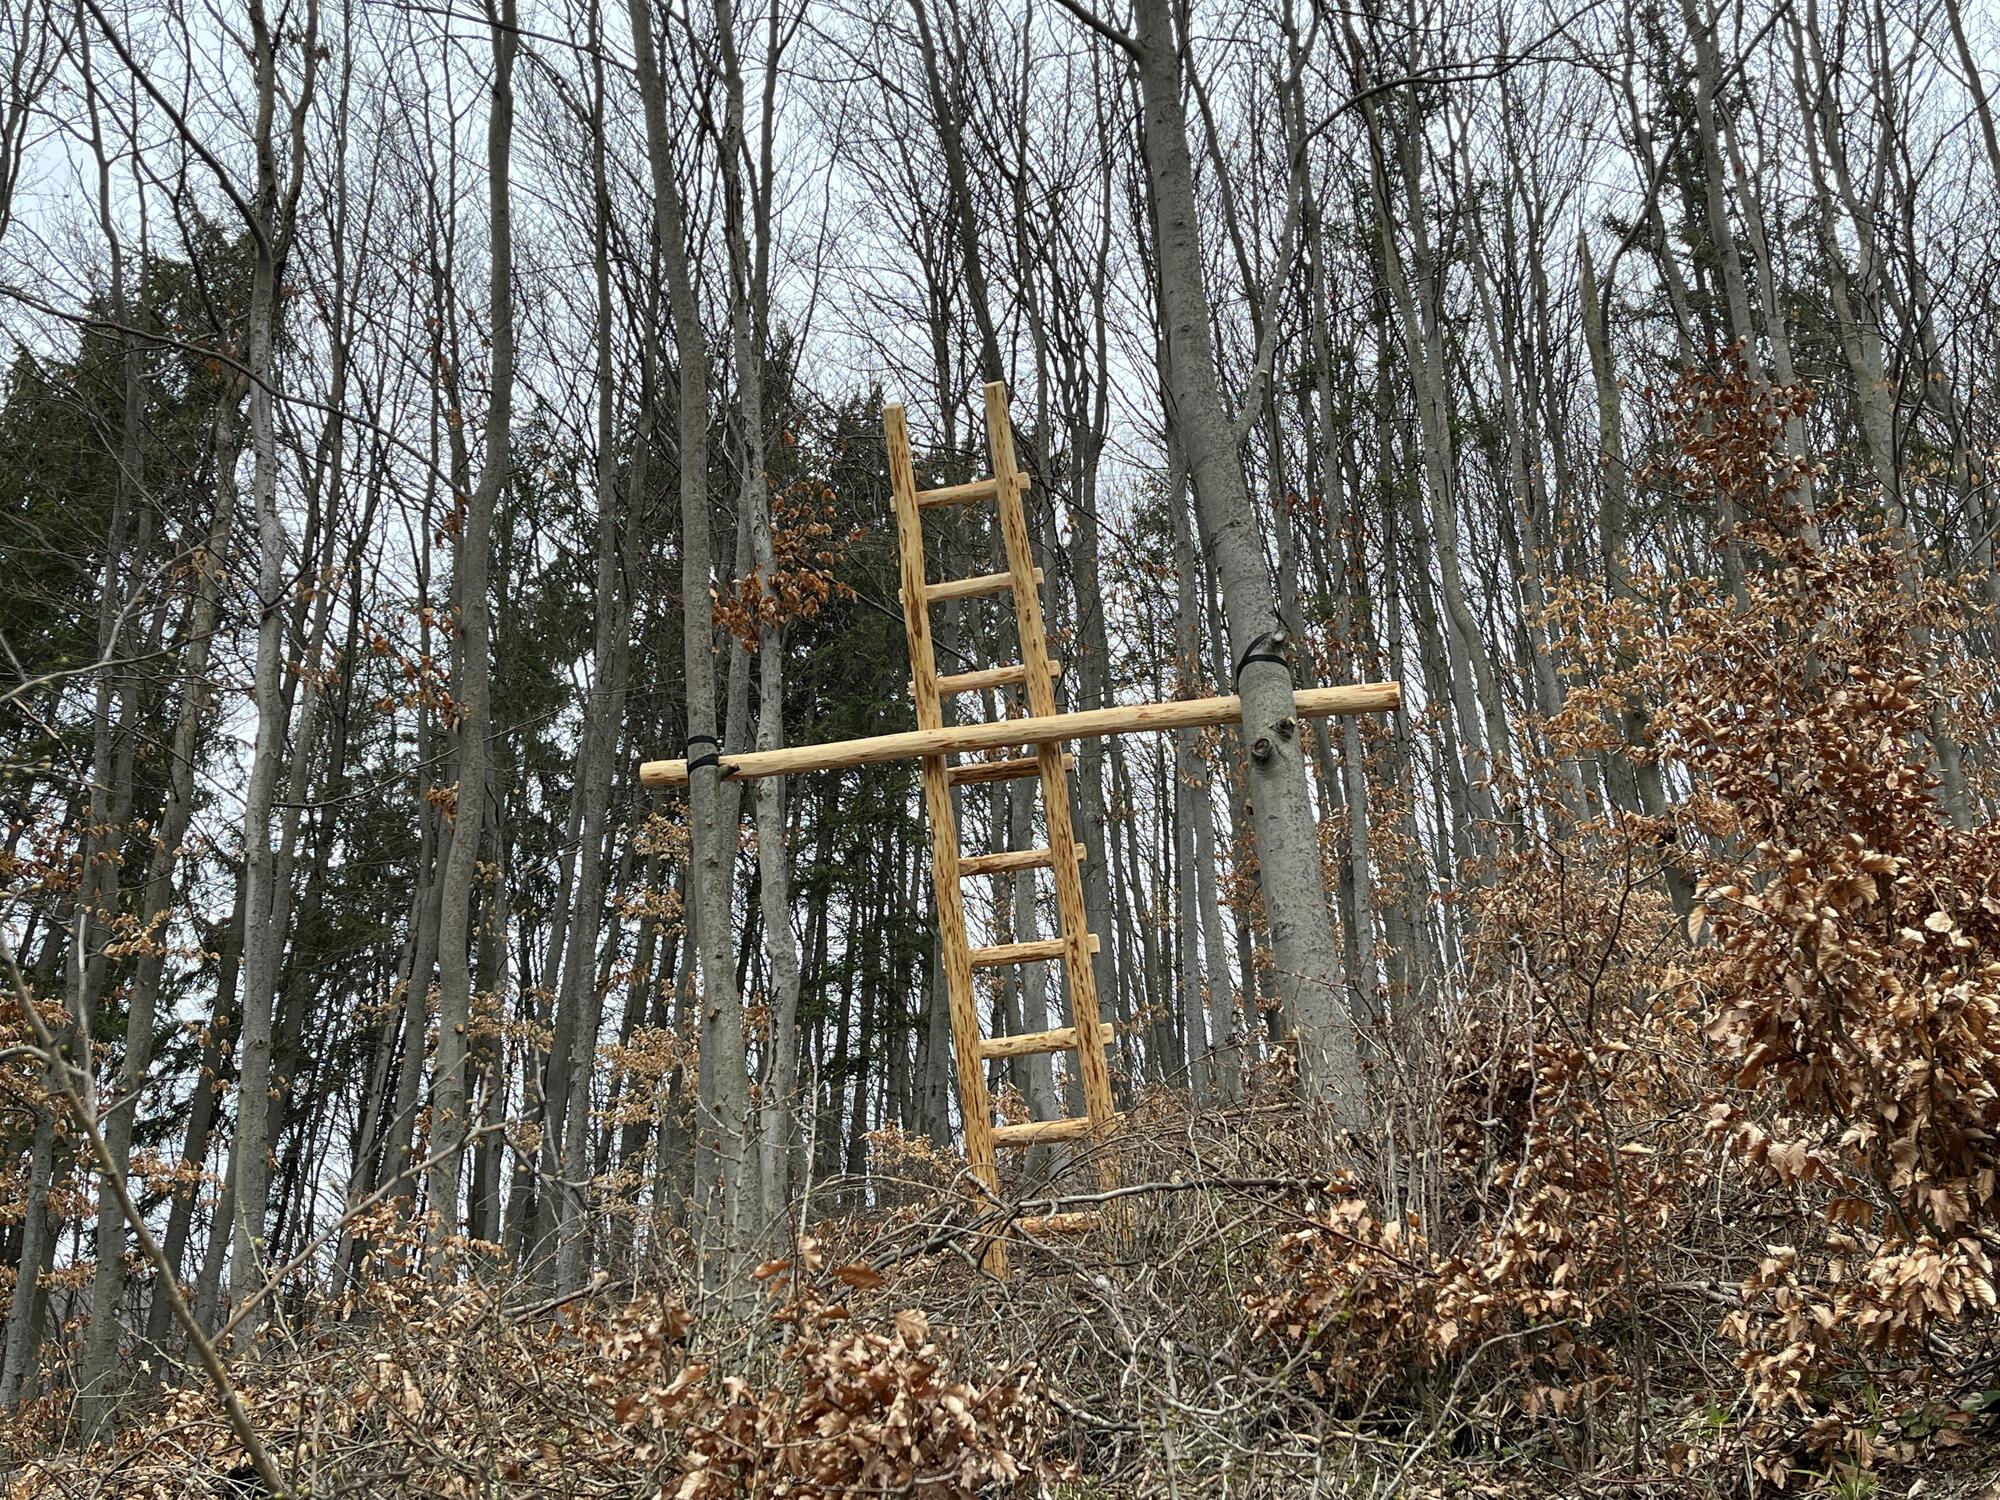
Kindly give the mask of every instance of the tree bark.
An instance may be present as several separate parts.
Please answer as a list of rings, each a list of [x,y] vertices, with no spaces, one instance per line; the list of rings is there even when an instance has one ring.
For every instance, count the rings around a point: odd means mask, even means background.
[[[1186,450],[1202,522],[1203,544],[1218,570],[1242,706],[1247,788],[1258,845],[1260,884],[1269,920],[1283,1006],[1299,1027],[1304,1072],[1314,1093],[1332,1102],[1348,1124],[1362,1119],[1361,1080],[1319,862],[1289,668],[1272,648],[1278,620],[1262,547],[1230,417],[1224,405],[1210,331],[1185,115],[1180,95],[1181,57],[1167,0],[1137,0],[1137,57],[1145,126],[1145,156],[1157,224],[1158,274],[1174,417]]]
[[[666,269],[679,379],[679,480],[683,536],[682,601],[690,747],[698,752],[720,751],[715,692],[715,627],[710,597],[713,575],[707,484],[709,355],[687,245],[682,195],[676,172],[648,0],[628,0],[638,85],[644,112],[654,203],[656,248]],[[748,1251],[756,1199],[749,1131],[749,1088],[741,998],[735,982],[730,909],[735,851],[735,795],[724,796],[713,764],[695,770],[690,779],[690,902],[700,937],[702,974],[700,1132],[716,1164],[720,1192],[712,1225],[720,1254],[711,1273],[721,1275]]]
[[[253,278],[246,334],[252,456],[252,511],[257,523],[259,567],[256,595],[259,614],[255,666],[256,735],[245,793],[245,930],[239,1106],[231,1172],[235,1190],[231,1294],[244,1297],[261,1282],[268,1196],[275,997],[283,934],[273,919],[277,908],[278,850],[273,841],[271,821],[288,720],[280,677],[284,667],[284,596],[289,540],[279,509],[273,371],[280,286],[304,170],[304,127],[319,57],[317,0],[310,0],[299,46],[304,78],[290,115],[288,176],[281,186],[274,127],[277,104],[277,49],[284,38],[274,33],[261,0],[251,0],[257,97],[255,130],[256,178]]]
[[[611,203],[605,162],[602,61],[594,56],[591,138],[593,197],[593,260],[596,293],[597,417],[596,495],[599,519],[591,696],[578,753],[577,776],[582,805],[577,888],[557,1002],[572,1020],[569,1056],[554,1059],[568,1073],[561,1114],[552,1109],[548,1126],[561,1140],[561,1168],[545,1202],[556,1209],[557,1239],[556,1291],[566,1293],[584,1284],[589,1249],[586,1148],[603,1000],[595,975],[603,909],[605,825],[623,714],[625,682],[629,658],[631,605],[621,569],[612,295],[610,268]]]

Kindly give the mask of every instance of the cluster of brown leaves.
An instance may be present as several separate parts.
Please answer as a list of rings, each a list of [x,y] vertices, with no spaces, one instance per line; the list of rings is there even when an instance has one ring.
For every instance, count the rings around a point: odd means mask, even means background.
[[[367,655],[385,663],[384,688],[372,706],[383,715],[409,710],[433,714],[448,728],[455,728],[463,718],[463,705],[451,694],[449,663],[426,649],[406,648],[371,624],[365,626]],[[414,610],[411,617],[426,629],[437,629],[447,640],[458,634],[457,612],[427,605]]]
[[[1039,1472],[1049,1420],[1033,1366],[969,1379],[921,1312],[885,1307],[854,1316],[828,1293],[878,1290],[884,1278],[864,1265],[827,1268],[816,1245],[801,1244],[799,1287],[740,1324],[718,1315],[698,1324],[676,1292],[654,1292],[620,1307],[573,1301],[550,1317],[534,1288],[503,1283],[491,1261],[492,1247],[454,1241],[421,1270],[422,1228],[384,1218],[370,1223],[371,1274],[339,1304],[310,1306],[278,1336],[241,1352],[236,1369],[242,1401],[274,1457],[301,1492],[457,1497],[559,1494],[621,1500],[823,1500],[862,1493],[898,1493],[941,1500],[1012,1494]],[[16,1459],[8,1500],[49,1500],[85,1489],[110,1500],[176,1500],[193,1493],[223,1493],[249,1470],[237,1440],[203,1383],[192,1378],[167,1388],[149,1414],[102,1447],[62,1454],[0,1429],[0,1451]],[[770,1287],[792,1284],[788,1261],[763,1268]]]
[[[1711,1127],[1741,1165],[1781,1194],[1809,1193],[1817,1216],[1771,1246],[1745,1287],[1746,1307],[1730,1319],[1759,1409],[1805,1422],[1814,1441],[1868,1457],[1870,1425],[1851,1421],[1864,1387],[1925,1385],[1926,1369],[1879,1358],[1919,1353],[1930,1336],[1994,1309],[1993,1243],[2000,1179],[2000,831],[1957,827],[1941,806],[1927,752],[1950,663],[1919,658],[1912,643],[1936,638],[1945,603],[1928,587],[1912,591],[1892,549],[1881,547],[1795,562],[1754,583],[1751,611],[1702,611],[1671,660],[1682,683],[1669,724],[1714,793],[1707,826],[1734,855],[1705,872],[1694,922],[1704,943],[1690,969],[1692,992],[1737,1093],[1710,1105]],[[1736,686],[1725,697],[1696,657],[1726,664]]]
[[[1450,1012],[1430,1019],[1432,1043],[1385,1037],[1383,1063],[1404,1078],[1421,1053],[1432,1068],[1411,1134],[1429,1169],[1372,1183],[1377,1208],[1362,1194],[1335,1200],[1306,1226],[1282,1236],[1246,1307],[1256,1331],[1280,1348],[1302,1353],[1311,1385],[1351,1406],[1457,1393],[1477,1373],[1469,1414],[1481,1422],[1564,1415],[1632,1389],[1638,1376],[1626,1354],[1634,1322],[1663,1279],[1702,1168],[1703,1138],[1686,1074],[1692,1031],[1676,1014],[1631,992],[1663,923],[1655,894],[1635,886],[1630,864],[1561,861],[1545,850],[1522,854],[1476,895],[1475,961],[1483,983]]]
[[[1560,639],[1595,642],[1619,664],[1595,695],[1578,692],[1551,737],[1555,756],[1661,767],[1689,788],[1667,819],[1575,820],[1552,794],[1533,806],[1496,870],[1464,897],[1475,916],[1466,993],[1430,1025],[1436,1080],[1410,1144],[1430,1156],[1426,1174],[1377,1175],[1371,1208],[1350,1198],[1282,1240],[1248,1306],[1256,1326],[1346,1400],[1470,1383],[1473,1410],[1562,1415],[1629,1391],[1635,1432],[1662,1421],[1638,1398],[1677,1386],[1689,1402],[1703,1375],[1669,1378],[1653,1331],[1666,1307],[1690,1310],[1674,1341],[1701,1364],[1733,1357],[1744,1382],[1734,1413],[1661,1445],[1681,1465],[1733,1442],[1765,1483],[1918,1454],[1924,1442],[1960,1442],[1988,1404],[2000,1220],[2000,831],[1951,806],[1939,769],[1954,744],[1985,745],[1963,604],[1835,493],[1807,501],[1814,468],[1778,441],[1805,394],[1762,387],[1727,365],[1679,390],[1667,414],[1680,456],[1653,477],[1705,495],[1735,541],[1738,578],[1666,591],[1670,637],[1645,649],[1635,601],[1558,594]],[[1694,875],[1699,903],[1683,931],[1662,890],[1667,859]],[[1392,1037],[1382,1053],[1400,1079],[1407,1063]]]
[[[940,1340],[924,1313],[912,1309],[896,1313],[885,1330],[844,1326],[845,1309],[809,1303],[792,1311],[798,1334],[783,1352],[791,1377],[759,1390],[740,1378],[726,1379],[701,1421],[687,1433],[686,1474],[676,1500],[728,1500],[743,1495],[776,1500],[834,1500],[858,1494],[900,1494],[935,1499],[1012,1491],[1029,1478],[1041,1451],[1048,1422],[1031,1365],[976,1384],[951,1377]]]
[[[1814,399],[1808,385],[1776,386],[1753,374],[1738,348],[1720,352],[1712,369],[1687,371],[1661,401],[1669,439],[1664,459],[1641,472],[1642,483],[1676,491],[1684,501],[1707,512],[1726,537],[1760,551],[1804,542],[1813,521],[1808,495],[1817,467],[1808,455],[1789,451],[1779,440],[1788,423],[1804,416]]]
[[[1724,1330],[1738,1345],[1760,1431],[1868,1463],[1879,1445],[1908,1454],[1914,1432],[1954,1441],[1967,1421],[1949,1334],[1994,1326],[1994,1248],[2000,1193],[2000,830],[1948,805],[1937,767],[1956,742],[1987,739],[1990,726],[1966,720],[1979,698],[1967,649],[1970,622],[1948,588],[1922,576],[1905,538],[1883,530],[1828,545],[1805,531],[1807,466],[1772,453],[1774,431],[1802,406],[1794,394],[1744,389],[1727,374],[1696,385],[1673,419],[1680,448],[1704,454],[1716,487],[1745,519],[1748,564],[1739,600],[1689,609],[1660,665],[1661,745],[1701,779],[1693,822],[1721,853],[1702,873],[1687,991],[1734,1092],[1709,1103],[1710,1128],[1748,1176],[1802,1210],[1760,1257]],[[1833,495],[1825,520],[1848,530],[1845,497]]]
[[[791,621],[815,619],[830,602],[856,597],[854,590],[835,575],[843,557],[866,533],[857,525],[838,535],[833,491],[801,483],[771,499],[772,569],[754,570],[715,597],[714,621],[735,637],[745,650],[756,650],[762,631],[781,628]]]
[[[740,1373],[718,1376],[713,1360],[689,1357],[692,1320],[679,1307],[659,1306],[636,1318],[630,1309],[592,1334],[602,1360],[590,1384],[608,1399],[618,1428],[644,1463],[671,1453],[678,1479],[661,1489],[681,1500],[829,1500],[862,1493],[905,1494],[935,1500],[1012,1492],[1038,1471],[1049,1424],[1046,1404],[1031,1363],[975,1382],[955,1372],[945,1344],[924,1313],[906,1308],[867,1323],[854,1318],[846,1302],[830,1300],[829,1287],[867,1293],[883,1286],[886,1278],[864,1263],[827,1268],[821,1246],[807,1237],[793,1259],[767,1262],[755,1275],[783,1300],[770,1321],[788,1332],[774,1367],[761,1382]]]

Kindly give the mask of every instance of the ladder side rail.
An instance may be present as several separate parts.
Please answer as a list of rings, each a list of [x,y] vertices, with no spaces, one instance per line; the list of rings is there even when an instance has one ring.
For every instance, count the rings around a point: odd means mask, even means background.
[[[1063,756],[1059,744],[1037,746],[1044,809],[1072,1011],[1071,1020],[1079,1040],[1077,1052],[1087,1116],[1093,1125],[1107,1125],[1114,1117],[1107,1056],[1102,1036],[1086,910],[1077,860]],[[1035,717],[1055,714],[1046,635],[1011,428],[1006,385],[996,380],[984,386],[988,442],[1002,532],[1014,585],[1013,591],[1029,712]],[[1100,1157],[1100,1176],[1108,1176],[1110,1161]]]
[[[942,753],[923,757],[922,776],[931,835],[931,868],[935,895],[942,970],[945,981],[967,1155],[974,1176],[992,1201],[997,1201],[999,1185],[991,1103],[986,1084],[959,869],[958,836],[947,758]],[[901,590],[910,651],[912,686],[919,729],[941,729],[943,719],[925,590],[923,537],[905,414],[900,405],[889,405],[882,414],[898,531]],[[990,1274],[1004,1278],[1008,1272],[1005,1241],[994,1236],[982,1251],[981,1264]]]

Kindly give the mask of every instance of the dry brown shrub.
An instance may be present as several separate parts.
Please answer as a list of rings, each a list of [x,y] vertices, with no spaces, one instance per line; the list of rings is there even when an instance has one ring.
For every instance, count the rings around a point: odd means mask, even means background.
[[[1759,1432],[1867,1463],[1883,1443],[1907,1456],[1913,1434],[1954,1442],[1969,1419],[1950,1335],[1992,1338],[2000,1130],[2000,829],[1957,826],[1942,802],[1932,746],[1967,735],[1973,671],[1965,652],[1968,622],[1950,590],[1920,576],[1896,537],[1885,532],[1821,549],[1800,543],[1792,527],[1753,528],[1759,566],[1745,581],[1746,600],[1690,610],[1663,661],[1662,743],[1703,777],[1696,824],[1720,851],[1702,875],[1686,992],[1735,1091],[1709,1104],[1710,1126],[1752,1182],[1798,1211],[1761,1253],[1725,1330],[1739,1345]],[[1796,514],[1797,473],[1760,462],[1748,436],[1739,447],[1709,445],[1754,514]],[[1732,396],[1708,387],[1689,406],[1690,426]]]
[[[784,1352],[789,1377],[759,1390],[740,1378],[725,1379],[713,1404],[687,1437],[686,1476],[677,1492],[679,1500],[720,1500],[734,1496],[769,1496],[773,1500],[829,1500],[861,1493],[905,1494],[936,1499],[1011,1491],[1032,1472],[1044,1440],[1046,1411],[1030,1364],[978,1384],[952,1378],[942,1345],[923,1312],[904,1309],[882,1331],[838,1326],[846,1309],[815,1304],[795,1310],[796,1337]]]
[[[1404,1096],[1406,1135],[1394,1157],[1378,1156],[1366,1194],[1332,1201],[1309,1224],[1278,1238],[1268,1271],[1245,1305],[1258,1332],[1279,1348],[1309,1350],[1309,1379],[1346,1409],[1450,1402],[1471,1391],[1462,1416],[1477,1424],[1572,1415],[1587,1404],[1602,1415],[1626,1402],[1654,1358],[1640,1319],[1673,1269],[1673,1248],[1708,1156],[1686,1064],[1695,1039],[1681,1017],[1656,1002],[1643,985],[1670,925],[1655,891],[1635,885],[1631,864],[1559,858],[1563,850],[1523,852],[1473,898],[1477,986],[1407,1032],[1382,1037],[1375,1066],[1385,1093]]]
[[[865,1267],[827,1267],[809,1240],[800,1245],[800,1286],[779,1306],[775,1296],[748,1322],[691,1314],[680,1292],[658,1291],[617,1307],[574,1301],[553,1312],[526,1287],[502,1283],[474,1247],[452,1246],[451,1263],[422,1274],[373,1274],[340,1306],[311,1306],[234,1362],[244,1405],[296,1493],[479,1498],[559,1494],[621,1500],[796,1500],[879,1492],[957,1500],[1014,1493],[1040,1470],[1049,1420],[1034,1367],[1023,1363],[977,1378],[923,1313],[885,1303],[856,1317],[831,1294],[870,1290],[883,1279]],[[112,1500],[172,1500],[226,1492],[251,1472],[211,1393],[189,1380],[172,1386],[110,1443],[76,1453],[17,1449],[8,1500],[53,1500],[83,1491]],[[378,1267],[413,1263],[421,1235],[397,1233],[377,1228]],[[773,1287],[792,1281],[790,1264],[765,1268]]]
[[[1953,821],[1938,769],[1953,746],[1991,745],[1964,601],[1923,574],[1907,547],[1824,490],[1808,510],[1809,465],[1774,446],[1804,393],[1763,387],[1729,364],[1678,389],[1667,414],[1679,455],[1648,478],[1697,495],[1725,522],[1739,576],[1725,583],[1685,581],[1662,594],[1671,633],[1649,644],[1631,599],[1592,605],[1582,587],[1558,594],[1561,638],[1616,663],[1550,727],[1550,759],[1524,767],[1513,840],[1486,877],[1459,893],[1472,917],[1463,982],[1411,1031],[1382,1037],[1374,1067],[1393,1125],[1359,1187],[1280,1239],[1246,1309],[1270,1347],[1307,1365],[1336,1410],[1441,1404],[1530,1444],[1538,1427],[1569,1463],[1593,1464],[1568,1418],[1624,1428],[1632,1473],[1729,1461],[1759,1484],[1826,1478],[1966,1440],[1995,1403],[1995,1215],[2000,1195],[2000,831]],[[1669,816],[1578,820],[1561,792],[1562,763],[1612,755],[1661,767],[1681,793]],[[1700,900],[1686,934],[1664,891],[1668,860],[1692,874]]]

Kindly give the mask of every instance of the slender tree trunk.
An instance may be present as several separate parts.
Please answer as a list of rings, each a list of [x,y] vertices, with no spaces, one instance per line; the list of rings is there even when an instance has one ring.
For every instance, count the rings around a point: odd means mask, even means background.
[[[1491,785],[1506,763],[1506,739],[1497,686],[1466,594],[1460,530],[1456,457],[1442,384],[1447,375],[1437,274],[1420,187],[1421,147],[1411,126],[1400,143],[1398,162],[1413,245],[1414,283],[1405,270],[1389,195],[1387,147],[1372,104],[1363,103],[1363,117],[1369,133],[1374,208],[1379,238],[1379,263],[1396,312],[1416,405],[1429,498],[1437,577],[1444,606],[1443,636],[1449,693],[1464,758],[1467,807],[1474,820],[1488,823],[1499,816]]]
[[[1158,274],[1174,416],[1187,455],[1202,521],[1204,547],[1214,560],[1222,590],[1242,712],[1247,787],[1257,839],[1260,883],[1273,939],[1282,1003],[1300,1029],[1305,1070],[1314,1092],[1334,1101],[1349,1123],[1362,1119],[1361,1081],[1320,868],[1289,668],[1272,646],[1278,622],[1258,529],[1219,382],[1212,340],[1181,88],[1181,57],[1167,0],[1137,0],[1138,70],[1144,109],[1146,161],[1157,224]]]
[[[596,495],[599,513],[592,690],[576,765],[582,803],[577,893],[557,1003],[575,1019],[570,1035],[570,1055],[555,1062],[568,1073],[564,1114],[549,1124],[561,1138],[561,1171],[545,1203],[556,1208],[558,1247],[555,1286],[560,1293],[576,1289],[586,1278],[589,1246],[586,1147],[603,999],[595,974],[603,906],[605,825],[623,714],[625,680],[629,655],[631,605],[621,569],[612,292],[610,269],[611,203],[605,165],[602,62],[593,56],[592,176],[595,202],[593,246],[596,298],[597,409]],[[643,485],[642,467],[633,478]]]
[[[277,104],[277,47],[287,38],[274,34],[261,0],[252,0],[251,14],[257,87],[254,259],[247,342],[252,461],[252,508],[258,532],[257,643],[254,676],[256,732],[245,796],[245,930],[239,1106],[231,1172],[235,1191],[231,1293],[241,1299],[261,1283],[268,1202],[275,998],[283,934],[275,924],[279,862],[271,822],[288,718],[282,684],[288,534],[279,511],[273,369],[281,278],[304,170],[303,130],[319,56],[316,0],[310,0],[299,46],[304,78],[291,112],[289,177],[281,186],[274,127]]]
[[[707,485],[709,355],[688,253],[681,189],[676,172],[648,0],[628,0],[638,85],[644,112],[654,201],[656,247],[666,269],[679,379],[679,447],[685,664],[691,758],[697,763],[690,776],[691,905],[701,937],[701,1135],[717,1166],[721,1191],[712,1225],[722,1253],[716,1272],[733,1265],[749,1248],[755,1162],[748,1144],[749,1087],[741,999],[734,977],[730,908],[735,850],[735,794],[724,797],[714,763],[699,764],[720,747],[715,699],[715,628],[710,600],[713,577]]]
[[[5,1326],[4,1347],[0,1354],[0,1409],[10,1410],[32,1394],[46,1295],[40,1280],[53,1262],[57,1226],[51,1219],[49,1202],[55,1173],[56,1120],[53,1110],[45,1106],[33,1109],[34,1126],[28,1164],[28,1193],[24,1211],[20,1255]]]
[[[208,1023],[178,1163],[185,1171],[199,1171],[207,1159],[222,1094],[233,1059],[234,996],[243,938],[242,888],[239,880],[235,906],[222,937],[214,992],[216,1001]],[[182,1275],[190,1232],[199,1195],[198,1182],[174,1193],[166,1231],[161,1242],[169,1267],[177,1278]],[[174,1329],[170,1301],[155,1287],[148,1308],[144,1340],[155,1349],[164,1348]]]

